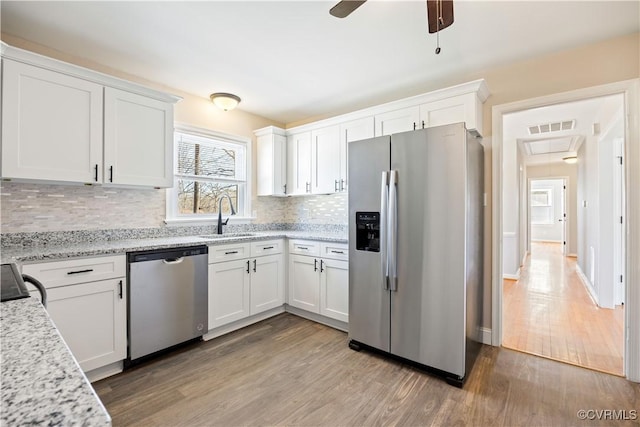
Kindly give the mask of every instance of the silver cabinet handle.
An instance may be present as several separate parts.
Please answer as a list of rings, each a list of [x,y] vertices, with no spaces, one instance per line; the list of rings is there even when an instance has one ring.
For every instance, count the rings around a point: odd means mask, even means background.
[[[337,192],[339,191],[339,182],[340,181],[336,180],[334,182],[334,191]]]
[[[298,249],[301,250],[308,250],[308,248],[306,247],[298,246]]]
[[[330,252],[332,253],[339,254],[344,254],[344,251],[331,250]]]
[[[340,182],[340,191],[344,191],[346,187],[346,181],[343,179],[341,179]]]

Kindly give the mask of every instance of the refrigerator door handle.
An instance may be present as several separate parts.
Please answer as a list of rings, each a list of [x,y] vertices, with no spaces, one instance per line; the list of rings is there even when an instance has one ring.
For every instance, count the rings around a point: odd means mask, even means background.
[[[397,210],[398,206],[397,199],[397,171],[391,169],[389,177],[389,195],[387,223],[387,242],[388,252],[387,256],[389,265],[388,270],[390,282],[390,291],[397,291]]]
[[[388,192],[388,171],[382,171],[381,190],[380,225],[379,236],[380,240],[381,270],[382,268],[383,287],[385,290],[389,290],[389,270],[388,255],[386,240],[387,226],[388,200],[389,195]]]

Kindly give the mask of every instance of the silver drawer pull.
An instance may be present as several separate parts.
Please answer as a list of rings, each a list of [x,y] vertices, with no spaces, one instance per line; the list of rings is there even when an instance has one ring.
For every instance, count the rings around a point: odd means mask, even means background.
[[[341,251],[331,250],[331,253],[340,254],[344,254],[344,251]]]
[[[305,247],[299,246],[298,249],[303,250],[308,250],[308,247]]]
[[[239,252],[237,251],[229,251],[225,252],[225,255],[236,254]]]
[[[87,269],[83,270],[71,271],[67,272],[67,275],[69,275],[85,273],[93,272],[95,270],[91,269]]]
[[[269,246],[267,247],[262,248],[265,250],[274,249],[274,246]]]

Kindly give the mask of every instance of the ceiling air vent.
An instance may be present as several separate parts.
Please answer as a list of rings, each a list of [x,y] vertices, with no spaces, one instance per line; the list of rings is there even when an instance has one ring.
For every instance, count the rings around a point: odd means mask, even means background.
[[[565,121],[546,123],[537,125],[529,126],[528,129],[530,135],[536,135],[553,132],[571,130],[575,128],[575,120],[567,120]]]

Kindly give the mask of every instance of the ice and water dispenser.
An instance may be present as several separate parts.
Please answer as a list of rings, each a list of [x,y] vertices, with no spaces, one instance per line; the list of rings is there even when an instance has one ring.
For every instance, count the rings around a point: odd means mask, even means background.
[[[356,212],[356,249],[358,250],[376,252],[380,252],[380,212]]]

